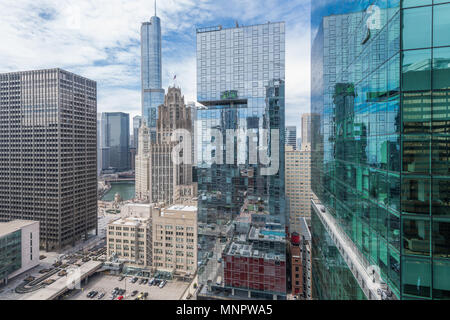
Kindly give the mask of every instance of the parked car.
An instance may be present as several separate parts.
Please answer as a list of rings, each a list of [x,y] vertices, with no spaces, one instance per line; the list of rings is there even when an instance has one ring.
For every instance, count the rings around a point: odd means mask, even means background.
[[[152,286],[154,281],[155,281],[155,278],[151,278],[148,283],[149,286]]]
[[[136,291],[135,289],[131,294],[132,297],[136,296],[138,293],[137,289]]]
[[[164,280],[160,283],[159,288],[163,288],[165,285],[167,281],[165,280]]]
[[[98,297],[98,300],[101,300],[105,295],[105,293],[101,293]]]
[[[131,281],[132,283],[136,283],[138,280],[138,278],[137,277],[133,277]]]
[[[119,279],[119,281],[121,281],[126,277],[124,276],[120,276]]]
[[[143,284],[143,285],[147,284],[148,280],[149,279],[144,279]]]

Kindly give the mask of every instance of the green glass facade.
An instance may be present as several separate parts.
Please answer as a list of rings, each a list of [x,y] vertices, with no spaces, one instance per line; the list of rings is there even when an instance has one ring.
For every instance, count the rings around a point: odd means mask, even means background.
[[[317,35],[313,35],[311,112],[321,115],[320,125],[312,127],[312,184],[314,193],[369,263],[378,266],[382,277],[398,299],[444,299],[450,297],[450,179],[449,159],[450,147],[450,1],[403,0],[353,1],[348,0],[338,5],[330,4],[328,10],[313,8],[313,23],[322,15]],[[339,285],[332,276],[327,278],[319,276],[325,267],[326,258],[313,263],[313,283],[326,287],[322,282],[329,281]],[[314,234],[320,235],[321,221],[312,218],[313,253],[320,254],[322,244],[314,240]],[[349,288],[343,293],[333,295],[317,292],[317,298],[359,299]],[[375,4],[379,11],[368,9],[371,3]]]
[[[312,295],[315,299],[328,300],[364,300],[366,299],[364,294],[342,256],[328,233],[317,216],[312,212],[311,219],[311,223],[314,227],[312,229],[312,237],[313,255],[312,270],[314,270],[314,276],[312,279]]]
[[[8,277],[12,273],[20,269],[22,264],[21,245],[21,231],[19,230],[5,235],[0,237],[0,282]]]

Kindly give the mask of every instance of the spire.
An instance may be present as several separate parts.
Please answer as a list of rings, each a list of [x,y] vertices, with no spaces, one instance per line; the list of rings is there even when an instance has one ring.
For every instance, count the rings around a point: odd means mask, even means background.
[[[156,16],[157,16],[156,7],[156,0],[154,1],[155,15]]]

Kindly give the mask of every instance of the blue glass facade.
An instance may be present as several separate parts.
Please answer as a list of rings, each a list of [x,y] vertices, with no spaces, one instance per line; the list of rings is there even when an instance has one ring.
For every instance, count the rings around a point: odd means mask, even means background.
[[[313,34],[311,112],[321,116],[320,124],[313,126],[312,160],[312,186],[315,194],[368,263],[379,267],[381,277],[398,299],[441,299],[450,297],[449,257],[450,237],[448,220],[450,203],[449,172],[449,78],[450,40],[448,34],[450,5],[448,1],[379,0],[375,1],[343,1],[339,5],[329,4],[326,9],[313,6],[312,21],[318,22],[317,34]],[[326,267],[326,258],[319,242],[313,240],[312,254],[324,258],[313,260],[313,280],[318,286],[332,288],[337,285],[334,277],[320,277]],[[359,297],[350,285],[341,298],[358,299]],[[313,235],[320,236],[321,221],[312,218]],[[328,298],[319,290],[315,290],[316,298]]]
[[[247,295],[258,298],[286,297],[286,272],[285,235],[286,215],[284,195],[284,161],[285,127],[284,123],[285,69],[285,24],[281,22],[225,29],[218,27],[197,29],[197,99],[203,106],[198,108],[196,125],[197,137],[197,151],[199,247],[199,282],[204,285],[213,283],[213,291]],[[273,160],[272,165],[278,167],[274,175],[265,175],[262,171],[270,166],[251,161],[251,153],[258,150],[252,143],[261,146],[266,145],[270,151],[265,153],[275,159],[274,149],[278,155],[278,160]],[[244,138],[233,137],[234,147],[227,147],[227,132],[237,132],[238,129],[248,135]],[[278,134],[263,135],[263,130],[278,129]],[[238,147],[238,140],[243,141],[243,147]],[[218,141],[223,141],[223,147],[219,146]],[[221,285],[217,277],[224,279]],[[267,231],[275,231],[274,235]],[[258,233],[260,237],[252,237]]]
[[[161,34],[161,23],[159,17],[153,15],[149,22],[144,22],[141,27],[141,76],[142,94],[141,98],[142,102],[142,115],[151,131],[151,138],[154,142],[156,138],[156,130],[157,110],[158,106],[164,103],[164,97],[165,93],[162,87]]]

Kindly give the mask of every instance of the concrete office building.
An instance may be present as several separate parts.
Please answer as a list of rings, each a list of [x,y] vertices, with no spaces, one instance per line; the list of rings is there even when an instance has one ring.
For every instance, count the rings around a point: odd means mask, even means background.
[[[289,228],[290,232],[299,232],[301,218],[305,218],[310,219],[311,205],[310,206],[311,192],[311,151],[309,145],[302,144],[302,150],[293,150],[291,146],[286,146],[285,157],[285,173],[286,171],[285,183],[286,197],[288,201],[290,217],[289,222]]]
[[[14,220],[6,223],[0,223],[0,284],[6,284],[8,280],[39,265],[39,222],[35,221],[19,220]]]
[[[40,247],[49,250],[55,250],[74,243],[78,240],[87,237],[89,232],[97,229],[97,143],[96,139],[97,103],[96,82],[60,69],[40,70],[0,74],[0,221],[9,221],[17,219],[40,221]]]
[[[102,170],[102,140],[101,136],[102,128],[102,118],[101,113],[98,113],[97,116],[97,175],[100,175]]]

